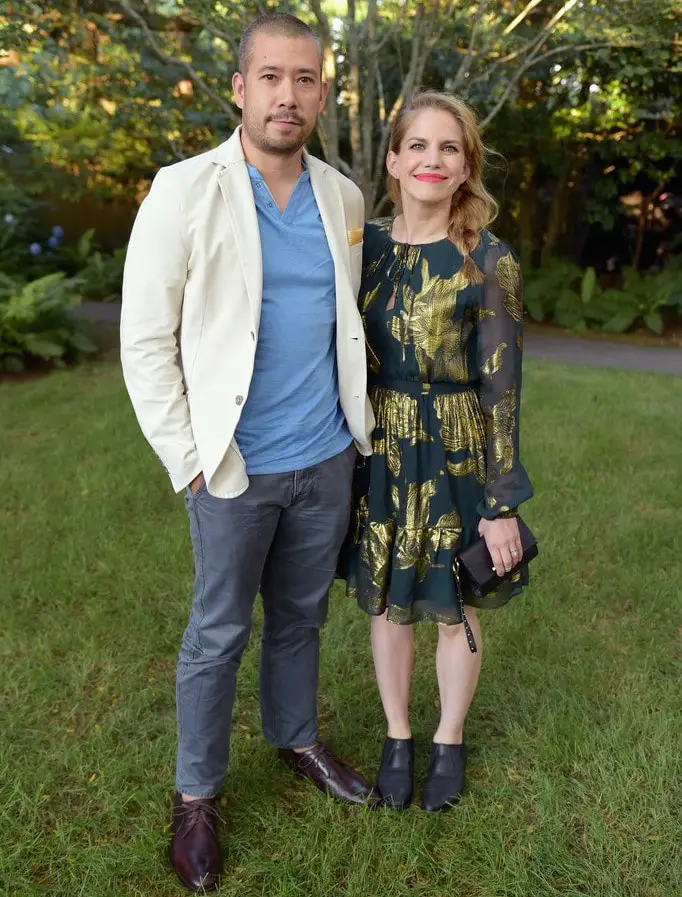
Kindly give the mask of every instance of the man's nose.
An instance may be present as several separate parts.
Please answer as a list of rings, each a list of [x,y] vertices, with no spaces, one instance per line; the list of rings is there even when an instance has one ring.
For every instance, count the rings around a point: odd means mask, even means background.
[[[283,78],[280,83],[280,88],[278,92],[278,102],[290,108],[297,106],[297,101],[295,92],[293,79],[289,78]]]

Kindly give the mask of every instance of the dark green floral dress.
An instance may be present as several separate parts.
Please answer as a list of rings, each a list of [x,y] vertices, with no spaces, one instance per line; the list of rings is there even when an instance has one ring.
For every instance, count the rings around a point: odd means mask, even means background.
[[[360,460],[356,471],[351,528],[344,562],[348,593],[369,613],[377,616],[388,608],[388,620],[405,625],[423,619],[460,624],[463,615],[451,571],[455,553],[477,540],[479,519],[512,515],[517,507],[532,495],[532,486],[519,460],[519,406],[521,375],[523,305],[520,269],[510,249],[486,231],[473,257],[486,282],[472,285],[462,271],[463,257],[448,239],[425,245],[400,244],[391,239],[392,218],[366,224],[360,306],[365,326],[369,369],[369,392],[377,420],[373,441],[374,455]],[[470,595],[465,603],[486,608],[502,606],[529,581],[526,566],[480,602]]]

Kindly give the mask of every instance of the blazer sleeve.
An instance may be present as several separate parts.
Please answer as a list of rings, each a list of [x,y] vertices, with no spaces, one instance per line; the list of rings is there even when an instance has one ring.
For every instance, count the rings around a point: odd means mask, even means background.
[[[351,180],[338,174],[344,207],[345,222],[348,236],[348,254],[352,284],[356,297],[360,287],[362,271],[362,236],[365,220],[365,204],[362,192]],[[350,240],[351,235],[360,234],[360,239],[351,245]]]
[[[142,432],[168,472],[174,489],[178,493],[202,470],[193,435],[179,355],[178,336],[189,257],[178,187],[168,169],[161,169],[155,177],[150,192],[141,205],[132,230],[125,261],[120,335],[123,376]]]

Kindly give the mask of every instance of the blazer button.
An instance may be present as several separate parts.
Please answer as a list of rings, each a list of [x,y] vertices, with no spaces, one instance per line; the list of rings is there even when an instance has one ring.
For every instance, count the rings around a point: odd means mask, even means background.
[[[242,405],[243,401],[243,396],[241,395],[237,395],[235,399],[235,403],[239,406]]]

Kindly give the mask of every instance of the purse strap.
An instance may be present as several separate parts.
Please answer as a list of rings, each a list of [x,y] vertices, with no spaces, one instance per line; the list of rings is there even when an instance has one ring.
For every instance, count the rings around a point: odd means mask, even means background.
[[[467,640],[471,653],[477,653],[477,647],[475,641],[474,636],[464,610],[464,602],[463,591],[459,573],[459,559],[455,558],[453,565],[453,571],[456,588],[458,603]]]

